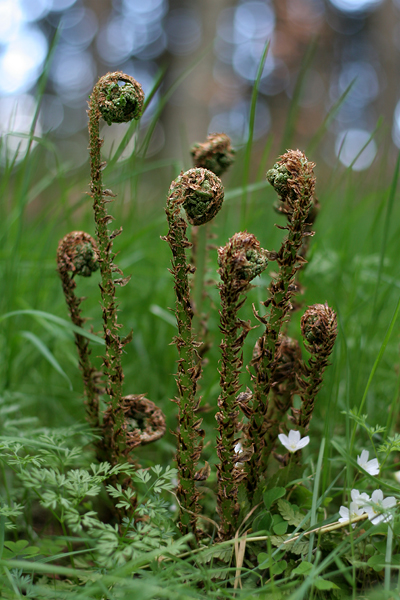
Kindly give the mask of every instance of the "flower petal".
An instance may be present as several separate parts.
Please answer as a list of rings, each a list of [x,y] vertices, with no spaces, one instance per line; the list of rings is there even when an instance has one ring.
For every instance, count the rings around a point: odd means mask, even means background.
[[[394,497],[388,497],[384,499],[381,504],[382,504],[383,508],[385,508],[385,509],[394,507],[396,504],[396,498]]]
[[[301,449],[305,447],[309,443],[310,439],[309,436],[306,436],[300,440],[297,444],[297,449]]]
[[[369,517],[371,521],[372,524],[375,525],[379,524],[381,522],[385,519],[385,516],[381,514],[379,514],[372,519]]]
[[[283,446],[284,445],[288,450],[290,446],[290,444],[289,437],[284,434],[279,434],[278,436],[279,440]]]
[[[378,460],[375,458],[376,459],[372,459],[366,463],[365,467],[364,467],[367,472],[372,475],[378,475],[380,469]]]
[[[301,436],[300,432],[295,430],[290,430],[289,433],[289,441],[292,445],[293,443],[297,445],[299,443]]]
[[[383,494],[382,490],[378,489],[372,493],[371,500],[373,503],[378,504],[382,502],[383,498]]]

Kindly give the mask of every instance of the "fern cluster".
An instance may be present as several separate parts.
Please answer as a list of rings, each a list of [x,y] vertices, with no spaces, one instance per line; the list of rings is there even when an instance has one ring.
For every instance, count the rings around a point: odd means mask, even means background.
[[[277,193],[276,212],[285,219],[280,247],[267,250],[268,241],[245,231],[235,232],[218,250],[220,359],[217,365],[207,358],[210,340],[203,301],[207,294],[207,257],[211,251],[211,223],[224,208],[224,188],[220,177],[233,163],[235,154],[225,133],[215,133],[192,148],[193,168],[174,178],[167,194],[166,213],[168,230],[163,239],[170,247],[175,301],[177,369],[176,382],[176,466],[140,468],[136,448],[155,443],[166,433],[163,409],[140,393],[128,393],[124,388],[124,349],[133,337],[131,331],[123,335],[116,290],[130,282],[116,263],[113,242],[123,229],[109,230],[113,218],[107,207],[117,196],[102,183],[105,163],[101,157],[100,118],[109,125],[139,118],[145,102],[141,86],[130,76],[119,72],[106,74],[95,86],[88,105],[91,171],[90,194],[94,217],[94,236],[79,230],[64,235],[57,250],[57,267],[73,328],[83,382],[87,425],[55,430],[38,429],[35,421],[8,418],[8,412],[19,414],[20,409],[1,400],[0,461],[4,477],[0,501],[0,596],[6,598],[68,599],[241,597],[266,599],[343,598],[355,581],[364,587],[384,576],[387,591],[390,587],[390,559],[400,551],[395,496],[385,497],[374,481],[377,475],[386,494],[397,494],[397,488],[381,475],[400,448],[399,435],[377,439],[387,428],[369,425],[361,411],[347,411],[347,420],[355,422],[350,447],[332,440],[336,454],[331,461],[340,473],[320,496],[321,462],[326,451],[323,439],[316,467],[307,457],[314,409],[337,337],[337,315],[323,300],[303,310],[299,274],[305,264],[319,207],[315,194],[314,164],[299,150],[287,150],[267,173],[267,180]],[[76,296],[77,277],[98,277],[104,341],[101,369],[93,367],[90,343],[95,337],[82,313],[82,298]],[[199,382],[205,369],[214,370],[220,382],[215,398],[215,468],[203,459],[205,430]],[[371,468],[368,450],[355,459],[355,427],[363,428],[381,462]],[[271,278],[261,306],[246,307],[247,295],[266,271]],[[245,365],[242,348],[252,329],[258,333],[251,360]],[[294,329],[292,317],[301,309],[301,342],[289,335]],[[338,488],[337,481],[347,476],[349,494]],[[335,522],[339,494],[346,497]],[[355,473],[345,472],[345,462]]]

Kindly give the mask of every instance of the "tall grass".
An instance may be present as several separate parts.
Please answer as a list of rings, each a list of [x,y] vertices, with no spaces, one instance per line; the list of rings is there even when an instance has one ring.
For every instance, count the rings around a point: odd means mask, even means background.
[[[400,394],[398,322],[397,318],[400,289],[400,208],[398,186],[399,162],[379,164],[379,157],[368,171],[356,172],[338,165],[322,165],[319,155],[308,157],[317,163],[317,195],[321,204],[308,264],[301,276],[305,304],[328,302],[338,312],[339,338],[316,403],[310,431],[311,442],[305,453],[312,498],[308,515],[312,527],[323,518],[331,521],[353,484],[356,470],[355,451],[371,445],[367,433],[353,418],[367,413],[367,424],[387,426],[387,432],[373,435],[375,446],[398,431]],[[40,447],[42,453],[57,451],[56,437],[46,442],[36,436],[68,427],[77,436],[76,443],[84,447],[85,465],[90,463],[89,434],[85,428],[82,384],[74,346],[73,330],[65,321],[67,316],[55,263],[58,240],[73,228],[94,232],[88,187],[88,168],[73,170],[58,160],[57,143],[37,138],[21,162],[10,156],[2,166],[0,221],[0,387],[0,443],[19,437],[27,447]],[[158,560],[156,551],[145,550],[122,565],[94,572],[91,556],[93,540],[79,535],[80,549],[58,529],[46,531],[46,518],[40,513],[41,525],[17,519],[18,528],[5,533],[6,539],[17,542],[20,536],[34,546],[47,537],[51,555],[46,558],[43,541],[40,558],[29,561],[24,553],[0,560],[2,592],[5,598],[21,598],[27,589],[33,598],[159,598],[308,598],[368,598],[399,597],[399,587],[389,593],[390,579],[383,580],[379,569],[360,575],[359,548],[368,542],[368,531],[356,537],[351,532],[338,543],[319,531],[310,537],[305,555],[312,568],[294,579],[287,570],[273,577],[272,556],[283,560],[282,548],[271,547],[267,537],[251,532],[242,546],[239,537],[215,549],[189,550],[177,535],[163,560]],[[169,182],[179,174],[181,166],[175,158],[148,160],[134,150],[131,156],[119,161],[126,138],[111,156],[105,178],[119,196],[112,209],[117,224],[124,224],[124,233],[114,241],[124,275],[133,274],[129,285],[119,291],[119,319],[134,335],[123,356],[126,390],[145,394],[165,411],[169,433],[155,444],[136,453],[142,467],[173,465],[175,448],[176,409],[170,399],[175,396],[176,349],[169,344],[177,329],[169,309],[174,303],[168,248],[159,238],[166,234],[164,207]],[[249,166],[251,142],[238,150],[239,173],[228,179],[225,205],[214,222],[215,244],[221,247],[234,232],[240,216],[266,249],[275,250],[282,235],[272,224],[280,219],[271,212],[275,194],[266,183],[252,184]],[[203,456],[215,474],[216,455],[214,446],[219,375],[215,367],[219,360],[218,310],[212,308],[208,323],[213,344],[200,382],[206,434]],[[101,330],[98,282],[93,278],[79,281],[78,294],[85,296],[84,309],[96,336]],[[341,595],[314,586],[319,577],[329,571],[331,579],[348,582]],[[3,468],[0,502],[11,500],[19,481]],[[270,278],[265,274],[257,279],[248,299],[257,306],[265,297]],[[246,559],[242,549],[261,543],[265,568],[260,570]],[[214,501],[209,489],[216,483],[212,478],[202,490],[205,515],[213,515]],[[244,346],[244,365],[250,361],[254,344],[260,333],[257,329],[250,332]],[[285,133],[295,147],[295,119],[297,111],[293,104]],[[210,277],[217,279],[217,252],[212,253],[208,265]],[[77,582],[51,593],[50,579]],[[99,339],[91,354],[98,368],[103,350]],[[386,472],[390,492],[399,498],[400,487]],[[212,305],[218,306],[218,289],[209,287]],[[399,553],[398,523],[395,519],[394,553]],[[300,317],[294,316],[289,334],[296,336]],[[398,558],[392,562],[393,585],[397,585]],[[21,577],[34,571],[34,587]],[[54,154],[57,160],[51,170],[43,167]],[[319,133],[310,143],[311,153],[320,141]],[[0,532],[4,537],[4,519],[0,515]],[[261,158],[272,165],[273,154]],[[318,178],[319,172],[329,171],[331,176]],[[145,136],[140,150],[145,150],[149,140]],[[251,190],[251,205],[243,204]],[[250,381],[246,373],[241,376],[244,385]],[[378,591],[366,591],[376,584]]]

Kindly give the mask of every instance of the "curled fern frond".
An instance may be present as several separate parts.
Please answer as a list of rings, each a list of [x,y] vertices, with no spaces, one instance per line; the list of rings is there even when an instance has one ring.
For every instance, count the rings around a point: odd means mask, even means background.
[[[182,206],[186,212],[187,218],[191,225],[202,225],[214,218],[221,208],[224,197],[224,190],[220,179],[211,171],[201,168],[194,168],[183,173],[176,179],[172,182],[169,193],[167,208],[172,212],[177,206]]]
[[[79,275],[84,277],[88,277],[94,272],[99,269],[99,254],[96,242],[90,235],[82,231],[75,231],[68,234],[60,241],[57,252],[57,267],[59,272],[70,272],[74,275]]]
[[[202,143],[195,143],[191,149],[191,153],[195,167],[202,167],[211,171],[220,177],[231,165],[234,161],[235,152],[232,148],[230,138],[224,133],[212,133],[207,136],[207,140]]]
[[[308,430],[314,408],[316,397],[322,385],[324,372],[329,363],[329,357],[332,352],[337,335],[337,317],[335,312],[326,304],[316,304],[307,308],[301,320],[301,329],[305,347],[311,356],[307,364],[303,366],[301,377],[298,378],[300,389],[299,393],[302,399],[302,404],[299,410],[293,410],[296,424],[304,429],[304,433]]]
[[[117,72],[109,73],[100,78],[96,86],[98,108],[103,118],[108,124],[129,122],[133,119],[138,119],[141,115],[143,109],[144,95],[141,85],[132,77],[118,70]]]
[[[75,295],[76,284],[75,275],[87,277],[99,269],[99,254],[96,242],[90,235],[82,231],[75,231],[66,235],[59,243],[57,253],[57,269],[62,283],[62,287],[72,323],[78,327],[84,327],[85,321],[81,314],[81,303],[83,299]],[[90,357],[89,340],[75,332],[75,341],[79,358],[79,366],[83,376],[86,409],[88,420],[93,427],[99,427],[99,397],[103,390],[101,382],[101,373],[97,371],[91,363]]]
[[[123,413],[124,417],[123,426],[127,443],[125,453],[127,455],[135,448],[141,445],[145,445],[159,439],[165,434],[166,430],[165,416],[161,410],[150,400],[149,400],[143,394],[139,395],[129,395],[122,398],[120,409]],[[111,426],[113,421],[111,408],[109,406],[104,415],[104,427]]]

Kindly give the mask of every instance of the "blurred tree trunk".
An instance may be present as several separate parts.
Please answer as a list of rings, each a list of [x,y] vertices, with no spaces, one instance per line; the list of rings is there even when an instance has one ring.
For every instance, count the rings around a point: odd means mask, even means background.
[[[376,105],[378,115],[384,115],[385,119],[385,124],[391,129],[393,122],[393,115],[396,105],[400,98],[399,74],[400,70],[400,44],[394,45],[394,41],[398,35],[399,30],[398,26],[400,13],[400,6],[396,7],[393,2],[384,2],[379,8],[374,15],[374,19],[370,21],[369,36],[374,50],[378,50],[378,60],[372,65],[376,68],[379,78],[380,89]]]
[[[170,11],[176,9],[193,8],[201,22],[202,38],[200,47],[188,55],[180,56],[169,55],[170,66],[166,79],[166,87],[170,86],[189,66],[193,61],[208,49],[207,53],[186,77],[179,87],[166,107],[162,118],[165,131],[166,143],[164,152],[169,155],[181,158],[185,169],[192,167],[189,151],[190,146],[196,141],[203,141],[207,135],[207,131],[210,120],[209,104],[213,96],[215,83],[213,77],[213,67],[214,63],[213,42],[215,38],[217,20],[222,10],[234,4],[234,0],[203,0],[199,2],[182,2],[182,0],[169,0]]]

